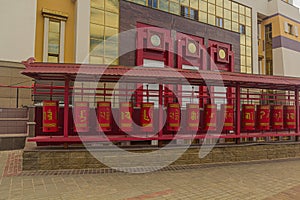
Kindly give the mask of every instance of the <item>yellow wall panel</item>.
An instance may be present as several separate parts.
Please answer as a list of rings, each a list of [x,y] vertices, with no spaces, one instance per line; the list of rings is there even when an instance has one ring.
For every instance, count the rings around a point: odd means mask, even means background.
[[[57,11],[65,13],[68,15],[68,18],[65,25],[65,40],[64,38],[65,43],[64,52],[64,61],[67,63],[71,63],[75,62],[75,3],[72,2],[74,1],[68,0],[38,0],[37,3],[37,13],[36,28],[35,51],[35,57],[37,61],[42,61],[43,59],[43,48],[44,26],[44,18],[42,14],[42,9],[47,9],[53,11]]]

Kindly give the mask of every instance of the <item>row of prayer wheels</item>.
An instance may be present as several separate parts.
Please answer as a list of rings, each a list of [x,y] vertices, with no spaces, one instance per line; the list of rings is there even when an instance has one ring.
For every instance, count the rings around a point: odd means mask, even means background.
[[[296,111],[295,106],[284,105],[261,105],[243,104],[242,109],[241,120],[242,130],[247,131],[260,130],[258,131],[269,130],[296,129]],[[205,131],[210,130],[214,131],[218,129],[218,120],[225,121],[222,128],[224,132],[234,130],[234,106],[230,104],[222,104],[220,114],[218,118],[217,104],[205,104],[203,112],[203,120],[200,124],[200,109],[198,104],[187,104],[186,111],[186,129],[192,131],[197,131],[200,129]],[[58,132],[58,101],[44,101],[43,106],[43,132]],[[78,132],[89,132],[89,114],[90,108],[88,102],[75,102],[73,110],[75,129]],[[97,102],[97,118],[99,126],[99,130],[106,131],[112,131],[112,117],[111,102]],[[140,121],[141,131],[146,132],[152,132],[154,129],[154,122],[155,120],[153,115],[154,109],[154,102],[145,102],[141,104],[140,115],[139,117]],[[129,132],[133,130],[133,118],[132,120],[133,110],[132,103],[128,102],[121,102],[120,105],[118,126],[122,131]],[[166,129],[169,131],[176,131],[180,130],[181,122],[181,109],[179,103],[168,103],[167,110]]]
[[[270,130],[295,129],[296,127],[296,108],[295,106],[285,105],[257,105],[256,108],[256,115],[255,112],[255,105],[248,104],[244,104],[242,107],[242,126],[243,130],[256,130],[254,129],[263,130]]]

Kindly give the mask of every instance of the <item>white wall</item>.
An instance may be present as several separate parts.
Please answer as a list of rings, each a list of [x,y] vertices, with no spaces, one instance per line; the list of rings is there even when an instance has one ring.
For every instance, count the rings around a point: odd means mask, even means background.
[[[0,60],[20,62],[34,56],[35,41],[36,19],[36,0],[0,0],[0,25],[1,29],[0,34]]]
[[[77,0],[76,3],[76,20],[75,24],[76,28],[75,43],[75,49],[76,63],[88,63],[89,61],[89,56],[88,58],[89,52],[89,48],[90,28],[90,1],[86,0]]]
[[[284,76],[300,77],[300,52],[297,52],[289,49],[283,48],[281,48],[282,50],[284,69]]]

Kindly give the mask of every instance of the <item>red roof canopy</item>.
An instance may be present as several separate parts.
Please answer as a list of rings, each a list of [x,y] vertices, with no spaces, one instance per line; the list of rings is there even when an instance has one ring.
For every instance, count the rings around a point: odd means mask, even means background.
[[[121,78],[123,82],[144,83],[153,83],[176,84],[182,84],[186,81],[194,85],[215,85],[234,86],[239,83],[241,87],[252,88],[272,89],[293,90],[296,88],[300,88],[300,78],[277,76],[256,75],[227,72],[209,71],[201,71],[187,70],[168,68],[160,68],[117,66],[96,65],[84,64],[67,64],[43,63],[33,62],[33,59],[28,59],[24,64],[26,68],[21,74],[40,80],[60,80],[62,81],[66,79],[84,81],[97,81],[99,80],[105,82],[118,82]]]

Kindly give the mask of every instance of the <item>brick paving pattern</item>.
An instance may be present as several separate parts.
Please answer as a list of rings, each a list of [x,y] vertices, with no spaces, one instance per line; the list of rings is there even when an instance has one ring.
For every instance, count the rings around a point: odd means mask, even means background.
[[[21,151],[5,151],[0,153],[0,196],[0,200],[13,199],[82,199],[135,200],[181,199],[263,199],[267,200],[284,199],[300,199],[300,159],[275,161],[269,162],[246,163],[230,165],[217,165],[213,166],[177,169],[171,168],[161,171],[143,174],[117,173],[110,173],[114,170],[101,171],[93,170],[67,170],[28,172],[24,172],[20,173],[21,157]]]

